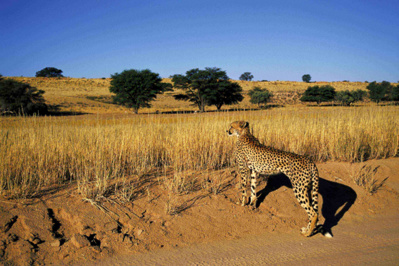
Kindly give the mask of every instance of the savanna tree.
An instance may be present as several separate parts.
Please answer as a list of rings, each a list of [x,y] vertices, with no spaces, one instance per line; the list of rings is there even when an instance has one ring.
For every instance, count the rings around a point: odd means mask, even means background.
[[[306,74],[302,76],[302,78],[303,82],[310,83],[311,78],[310,74]]]
[[[21,114],[25,115],[38,114],[47,114],[48,108],[43,97],[44,91],[30,86],[29,84],[16,81],[12,79],[0,79],[0,113]]]
[[[52,67],[46,67],[41,70],[36,72],[36,77],[63,77],[62,73],[63,71],[59,69]]]
[[[300,99],[301,101],[306,102],[315,102],[319,105],[322,102],[328,102],[334,100],[336,93],[335,88],[329,85],[324,85],[326,86],[311,86],[307,88],[307,89]]]
[[[244,72],[239,78],[240,80],[245,81],[251,81],[253,78],[254,76],[250,73],[252,72]]]
[[[133,69],[129,70],[125,70],[122,72],[111,75],[110,91],[116,95],[113,97],[114,103],[120,104],[133,109],[134,113],[138,113],[139,108],[147,107],[151,107],[150,102],[154,100],[158,94],[160,94],[171,89],[171,84],[167,83],[163,83],[161,78],[158,73],[154,73],[147,69],[143,70],[138,70]]]
[[[223,104],[234,104],[242,101],[243,97],[241,94],[242,89],[238,84],[230,81],[225,71],[223,71],[219,68],[210,68],[208,67],[203,70],[196,68],[187,71],[185,75],[177,74],[172,76],[172,81],[175,88],[181,89],[185,92],[174,96],[176,100],[185,100],[191,102],[198,107],[201,112],[205,112],[205,107],[211,105],[215,105],[219,111]]]

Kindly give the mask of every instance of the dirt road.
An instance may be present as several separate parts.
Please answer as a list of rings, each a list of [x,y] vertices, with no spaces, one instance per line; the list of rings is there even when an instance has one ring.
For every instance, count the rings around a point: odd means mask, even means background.
[[[101,262],[100,265],[228,265],[260,265],[273,264],[296,265],[319,265],[323,264],[334,265],[399,265],[399,215],[385,217],[381,219],[370,219],[347,223],[343,222],[333,230],[334,238],[330,239],[317,235],[311,238],[305,238],[295,233],[279,233],[267,234],[230,241],[224,241],[166,250],[160,250],[143,254],[112,258]]]

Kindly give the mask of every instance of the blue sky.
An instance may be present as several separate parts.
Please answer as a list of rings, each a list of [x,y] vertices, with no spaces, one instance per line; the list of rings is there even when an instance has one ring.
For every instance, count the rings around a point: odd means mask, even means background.
[[[256,80],[280,80],[301,81],[302,74],[310,74],[313,81],[365,81],[384,80],[395,82],[399,81],[399,1],[347,1],[315,1],[297,0],[285,1],[247,0],[237,1],[165,0],[115,1],[87,0],[81,1],[1,0],[0,5],[0,73],[4,76],[34,76],[37,71],[45,67],[55,67],[63,70],[65,76],[93,78],[108,77],[112,74],[128,69],[149,69],[164,78],[174,74],[182,74],[193,68],[218,67],[226,71],[230,78],[237,79],[244,72],[251,72]]]

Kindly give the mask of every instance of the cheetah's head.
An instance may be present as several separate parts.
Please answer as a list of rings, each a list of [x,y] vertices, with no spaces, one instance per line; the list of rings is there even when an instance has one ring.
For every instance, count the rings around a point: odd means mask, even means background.
[[[227,132],[229,136],[236,136],[238,137],[243,134],[243,132],[247,130],[249,127],[249,123],[244,121],[236,121],[230,124],[230,128]]]

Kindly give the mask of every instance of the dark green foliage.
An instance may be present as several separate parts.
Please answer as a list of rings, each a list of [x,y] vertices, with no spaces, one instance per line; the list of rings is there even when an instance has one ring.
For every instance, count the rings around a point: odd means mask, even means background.
[[[271,92],[270,92],[265,88],[263,89],[259,87],[254,87],[253,89],[248,92],[248,94],[250,97],[250,102],[254,104],[257,104],[260,108],[261,104],[266,105],[267,103],[270,99],[273,96]]]
[[[311,78],[310,74],[306,74],[302,76],[302,80],[307,83],[309,83],[311,79]]]
[[[110,92],[116,94],[113,98],[114,102],[128,107],[133,109],[137,115],[139,108],[146,107],[151,107],[150,102],[154,100],[158,94],[160,94],[171,89],[171,84],[167,83],[161,83],[162,79],[158,73],[154,73],[147,69],[143,70],[136,70],[132,69],[130,70],[126,70],[121,73],[116,73],[111,75]]]
[[[244,72],[239,78],[240,80],[245,81],[250,81],[252,80],[254,76],[249,72]]]
[[[223,105],[228,105],[237,104],[237,103],[242,101],[243,97],[241,93],[242,92],[242,88],[241,87],[238,83],[234,82],[226,81],[220,81],[214,89],[210,91],[208,98],[208,105],[215,105],[218,111],[220,110]]]
[[[32,87],[28,84],[20,82],[10,79],[0,79],[0,113],[5,114],[19,114],[30,115],[35,113],[40,114],[46,114],[48,110],[43,97],[44,91],[42,90],[38,90],[34,87]]]
[[[398,86],[392,88],[391,99],[393,101],[399,101],[399,85],[396,85]]]
[[[184,90],[185,94],[180,94],[173,96],[178,100],[186,100],[191,102],[198,107],[201,112],[205,112],[205,106],[215,105],[219,111],[223,104],[234,104],[242,101],[243,97],[241,94],[242,89],[238,84],[230,81],[225,71],[220,70],[220,68],[209,68],[209,67],[204,70],[196,69],[187,70],[186,75],[177,74],[172,76],[172,82],[174,83],[174,87]]]
[[[303,95],[300,99],[301,101],[306,102],[315,102],[319,105],[322,102],[326,102],[334,100],[336,94],[335,89],[335,88],[329,85],[325,85],[325,86],[309,86]]]
[[[380,101],[387,100],[392,100],[392,92],[394,91],[394,87],[389,83],[391,82],[383,81],[380,83],[376,83],[378,82],[374,81],[370,83],[369,83],[366,89],[369,90],[369,97],[370,99],[378,104]]]
[[[339,102],[343,105],[349,106],[353,103],[358,101],[362,101],[365,95],[367,94],[366,91],[360,90],[361,89],[354,91],[349,91],[349,90],[337,92],[336,95],[335,100]]]
[[[63,77],[62,73],[63,71],[59,69],[52,67],[47,67],[41,70],[36,72],[36,77]]]

